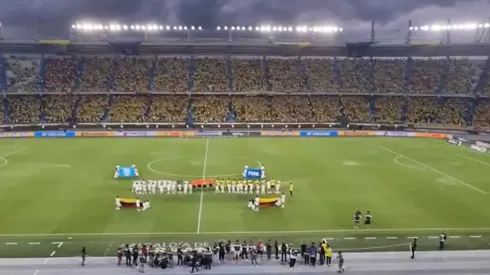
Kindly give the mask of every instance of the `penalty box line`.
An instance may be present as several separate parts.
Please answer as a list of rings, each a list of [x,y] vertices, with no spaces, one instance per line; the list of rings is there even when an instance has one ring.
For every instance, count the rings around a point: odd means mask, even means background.
[[[458,182],[459,183],[473,190],[483,194],[487,194],[487,192],[480,189],[474,186],[454,177],[447,174],[428,165],[402,154],[392,150],[383,146],[378,146],[382,149],[386,151],[409,160],[422,166],[434,172],[444,176]]]
[[[173,236],[200,235],[246,235],[275,234],[304,234],[327,233],[380,233],[384,232],[389,233],[400,233],[407,232],[405,233],[424,232],[443,232],[441,231],[449,232],[460,231],[462,232],[467,231],[468,233],[478,231],[490,232],[490,227],[482,227],[480,228],[413,228],[395,229],[397,228],[389,229],[366,229],[362,230],[350,229],[337,229],[315,230],[280,231],[231,231],[227,232],[225,231],[193,232],[125,232],[127,233],[119,232],[115,232],[111,233],[107,232],[95,233],[58,233],[24,234],[0,234],[0,237],[67,237],[100,236],[168,236],[175,235]]]

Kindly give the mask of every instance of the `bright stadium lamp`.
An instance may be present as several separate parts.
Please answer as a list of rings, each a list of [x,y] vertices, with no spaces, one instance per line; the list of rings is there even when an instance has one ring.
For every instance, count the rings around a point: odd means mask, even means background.
[[[203,30],[202,26],[198,26],[198,30],[200,31]]]
[[[178,30],[182,30],[184,28],[182,26],[178,26]]]
[[[260,31],[260,27],[256,26],[255,29],[255,31],[258,31],[256,32]]]
[[[235,30],[235,27],[233,26],[232,25],[230,29],[233,31]]]
[[[186,30],[188,29],[187,26],[184,26],[183,29]]]
[[[220,25],[219,27],[218,25],[216,28],[217,31],[220,31],[221,29]]]
[[[289,32],[292,32],[293,31],[293,27],[291,26],[289,26],[288,29]]]
[[[224,30],[228,30],[228,26],[224,26]]]
[[[248,29],[248,31],[252,31],[253,30],[252,26],[249,26]]]
[[[484,28],[490,28],[490,23],[485,23],[484,26]]]
[[[195,30],[195,27],[193,26],[191,26],[191,30]]]
[[[73,29],[76,29],[76,25],[71,25],[72,30]]]

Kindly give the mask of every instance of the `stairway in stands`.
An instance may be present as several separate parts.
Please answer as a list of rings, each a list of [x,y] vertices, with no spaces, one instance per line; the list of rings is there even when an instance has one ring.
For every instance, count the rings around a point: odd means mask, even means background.
[[[465,115],[465,118],[467,122],[467,125],[472,126],[472,124],[474,116],[478,102],[478,99],[472,99],[467,101],[467,111]]]
[[[376,98],[372,95],[367,98],[367,99],[369,103],[369,114],[371,122],[374,121],[375,116],[376,112],[376,102],[375,104]]]
[[[148,121],[151,114],[151,108],[153,100],[153,97],[150,93],[147,97],[146,103],[145,104],[144,121]]]
[[[446,58],[446,61],[443,66],[441,73],[439,77],[439,84],[438,88],[436,92],[439,93],[444,93],[445,91],[446,85],[446,81],[448,76],[450,72],[451,64],[453,61],[448,55]]]
[[[264,87],[267,91],[271,91],[272,90],[272,86],[270,81],[271,75],[270,69],[269,68],[268,61],[265,56],[262,58],[262,62],[264,73],[264,81],[265,79]]]
[[[405,64],[404,75],[404,92],[408,92],[411,82],[411,77],[413,72],[414,66],[414,62],[412,58],[410,57],[406,60]]]
[[[5,59],[3,55],[0,55],[0,83],[1,91],[7,91],[8,85],[7,69],[7,65]]]
[[[333,68],[334,80],[340,88],[342,88],[341,73],[341,67],[339,63],[337,58],[335,57],[334,56],[333,64]]]
[[[46,100],[42,93],[39,95],[40,105],[40,122],[43,123],[48,123],[48,121],[46,117]]]
[[[482,69],[481,73],[477,82],[473,89],[473,93],[477,95],[478,95],[482,94],[485,86],[490,80],[490,56],[488,56]]]
[[[226,59],[226,71],[228,79],[228,89],[229,91],[233,91],[234,89],[234,83],[233,76],[232,63],[231,58],[229,55]]]
[[[115,82],[116,78],[116,74],[119,68],[120,60],[116,59],[114,59],[113,62],[114,66],[114,70],[111,73],[106,81],[105,86],[106,91],[110,91],[113,89]]]
[[[44,54],[41,56],[40,63],[40,68],[38,81],[37,86],[38,90],[40,93],[44,92],[46,80],[47,61]]]
[[[157,70],[157,63],[158,59],[153,59],[150,70],[149,74],[148,83],[148,90],[150,91],[154,91],[155,87],[155,81],[154,83],[156,68]]]
[[[74,90],[77,91],[78,91],[80,87],[81,81],[82,76],[85,63],[85,61],[83,57],[82,57],[78,59],[76,67],[76,73],[77,77],[76,77]]]
[[[193,91],[194,85],[194,76],[197,64],[195,59],[192,55],[190,58],[188,72],[188,91],[191,92]]]
[[[2,100],[3,108],[4,118],[4,122],[12,123],[11,122],[9,104],[9,99],[8,101],[7,97],[3,97]]]
[[[72,112],[71,119],[71,125],[75,125],[77,122],[77,117],[78,111],[80,104],[81,100],[81,96],[79,95],[78,95],[75,101]]]
[[[110,94],[108,102],[104,110],[104,112],[101,119],[102,122],[107,122],[109,118],[109,114],[115,99],[115,96]]]

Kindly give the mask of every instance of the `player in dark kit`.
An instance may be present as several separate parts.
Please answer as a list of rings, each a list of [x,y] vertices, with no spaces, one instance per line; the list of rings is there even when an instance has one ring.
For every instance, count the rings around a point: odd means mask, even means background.
[[[81,266],[85,266],[86,256],[86,248],[84,247],[82,247],[81,254],[82,259]]]
[[[442,232],[439,238],[439,250],[444,250],[445,246],[445,243],[447,239],[447,235],[443,232]]]
[[[415,252],[417,248],[417,238],[415,238],[410,246],[410,250],[412,255],[411,254],[411,259],[414,259],[415,256]]]
[[[358,210],[354,213],[353,217],[354,223],[354,229],[359,229],[360,219],[361,221],[362,216],[360,211]]]
[[[372,216],[370,212],[371,211],[367,211],[365,216],[365,220],[364,223],[366,228],[369,228],[371,224],[372,220]]]

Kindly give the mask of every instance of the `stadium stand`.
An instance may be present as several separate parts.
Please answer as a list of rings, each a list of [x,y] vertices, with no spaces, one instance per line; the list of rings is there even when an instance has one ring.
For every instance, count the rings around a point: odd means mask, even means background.
[[[37,92],[38,88],[39,77],[40,67],[40,60],[33,57],[8,56],[6,59],[6,66],[8,82],[8,92],[19,92],[32,93]]]
[[[433,124],[445,125],[449,127],[490,126],[490,101],[484,98],[475,100],[472,96],[480,75],[485,70],[483,61],[467,59],[387,59],[275,58],[196,58],[155,58],[65,57],[5,56],[5,62],[7,99],[3,105],[0,117],[5,124],[48,123],[75,123],[182,122],[337,122],[343,119],[351,123],[378,123],[389,124],[406,122],[420,125]],[[485,81],[481,87],[484,94],[490,92],[490,81]],[[264,95],[256,94],[266,91],[275,93]],[[218,95],[214,92],[232,93],[230,95]],[[116,93],[112,95],[103,95],[110,91]],[[446,97],[453,95],[468,97]]]
[[[171,58],[161,58],[156,61],[154,76],[154,86],[153,90],[157,92],[179,93],[183,93],[189,91],[189,59]]]
[[[78,62],[77,59],[71,58],[61,58],[51,57],[45,59],[46,69],[44,80],[44,87],[46,92],[67,93],[71,93],[75,87],[77,78],[77,66]]]

